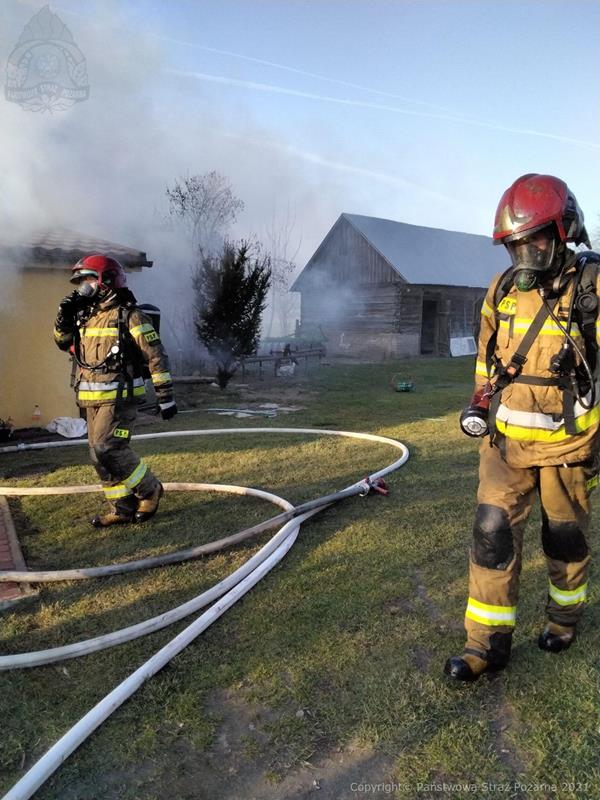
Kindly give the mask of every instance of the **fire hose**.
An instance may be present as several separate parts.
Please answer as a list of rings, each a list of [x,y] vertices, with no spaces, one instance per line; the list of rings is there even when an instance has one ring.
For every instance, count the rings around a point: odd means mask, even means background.
[[[192,600],[159,616],[109,634],[73,644],[48,650],[0,657],[0,669],[37,666],[98,651],[137,638],[165,627],[214,601],[212,606],[114,689],[53,745],[5,795],[3,800],[27,800],[56,770],[69,755],[147,680],[161,669],[258,582],[285,556],[297,538],[301,524],[321,510],[346,497],[368,494],[371,490],[385,492],[382,477],[401,467],[409,457],[407,447],[397,440],[372,434],[317,429],[289,428],[238,428],[183,431],[137,435],[134,439],[249,433],[285,433],[340,436],[388,444],[400,450],[403,455],[391,464],[344,489],[295,507],[285,500],[270,493],[244,487],[206,484],[165,484],[167,490],[209,490],[262,497],[282,507],[284,512],[260,524],[210,544],[146,559],[102,567],[32,573],[24,572],[0,572],[0,580],[45,582],[59,580],[79,580],[121,573],[189,560],[249,538],[284,522],[283,527],[255,555],[228,577]],[[42,495],[97,491],[102,487],[50,487],[26,489],[0,486],[0,494],[11,496],[29,494]],[[26,449],[42,449],[43,443],[0,449],[0,453]],[[45,443],[52,447],[85,443],[81,441]]]

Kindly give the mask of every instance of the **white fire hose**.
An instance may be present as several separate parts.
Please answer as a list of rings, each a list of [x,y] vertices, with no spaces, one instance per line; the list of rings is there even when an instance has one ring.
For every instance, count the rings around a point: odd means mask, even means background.
[[[44,651],[0,657],[0,669],[37,666],[101,650],[153,632],[177,621],[216,600],[212,606],[107,695],[46,752],[9,791],[2,800],[27,800],[56,770],[70,754],[147,680],[161,669],[258,582],[286,555],[296,539],[302,522],[338,500],[358,494],[367,494],[383,476],[401,467],[409,457],[408,449],[399,441],[386,437],[363,433],[299,428],[238,428],[183,431],[137,435],[133,439],[250,433],[285,433],[341,436],[388,444],[402,451],[401,457],[386,467],[343,490],[296,507],[273,494],[243,487],[205,484],[164,484],[167,490],[183,489],[220,491],[262,497],[282,507],[285,513],[233,536],[208,545],[153,558],[105,567],[41,573],[0,572],[0,580],[27,580],[23,576],[36,575],[35,582],[71,579],[77,580],[157,566],[198,557],[271,528],[287,519],[277,534],[243,565],[225,579],[187,603],[158,616],[121,630],[85,641]],[[101,486],[87,487],[50,487],[31,489],[0,487],[0,494],[11,496],[30,494],[61,494],[85,491],[99,491]],[[81,441],[67,441],[2,448],[0,453],[86,443]],[[69,573],[69,578],[55,576]]]

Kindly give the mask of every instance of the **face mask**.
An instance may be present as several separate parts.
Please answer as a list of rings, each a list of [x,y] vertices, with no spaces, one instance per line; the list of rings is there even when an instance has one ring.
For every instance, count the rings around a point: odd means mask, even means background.
[[[97,293],[98,289],[98,281],[81,281],[76,288],[77,293],[82,297],[87,298],[91,298]]]

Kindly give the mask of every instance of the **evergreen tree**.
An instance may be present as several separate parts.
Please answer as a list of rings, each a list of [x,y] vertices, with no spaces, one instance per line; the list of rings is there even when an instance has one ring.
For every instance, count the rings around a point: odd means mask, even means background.
[[[217,378],[220,388],[224,389],[239,365],[240,359],[255,353],[259,343],[261,319],[271,278],[270,260],[268,256],[263,256],[246,242],[241,242],[238,246],[226,241],[219,257],[203,256],[194,278],[194,285],[197,314],[195,324],[198,338],[205,346],[217,363]]]

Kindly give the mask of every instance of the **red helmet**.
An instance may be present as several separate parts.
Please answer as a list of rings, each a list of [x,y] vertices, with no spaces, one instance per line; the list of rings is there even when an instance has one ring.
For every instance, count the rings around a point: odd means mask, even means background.
[[[93,254],[85,257],[79,260],[72,268],[72,275],[69,282],[76,283],[84,277],[91,276],[97,279],[100,289],[119,289],[127,286],[125,273],[121,264],[116,260],[110,257],[99,254]]]
[[[494,244],[505,244],[522,238],[551,225],[555,226],[555,232],[562,243],[573,242],[577,245],[583,243],[589,248],[591,245],[584,224],[584,216],[573,194],[562,180],[550,175],[534,174],[527,174],[517,179],[504,193],[497,208],[493,234]]]

